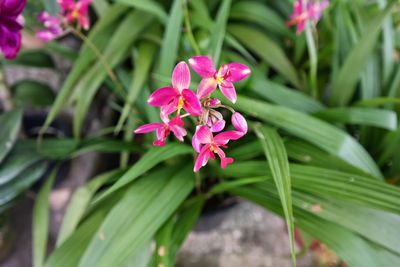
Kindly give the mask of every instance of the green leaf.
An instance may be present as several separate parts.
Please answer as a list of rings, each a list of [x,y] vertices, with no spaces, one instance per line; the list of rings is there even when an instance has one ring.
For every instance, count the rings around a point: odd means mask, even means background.
[[[1,165],[0,172],[0,186],[7,184],[29,167],[33,165],[41,160],[43,160],[43,156],[41,156],[36,152],[33,142],[30,147],[26,142],[18,142],[13,149],[9,154]]]
[[[293,135],[309,142],[329,153],[335,155],[352,165],[357,167],[365,172],[377,177],[382,177],[379,169],[368,153],[364,149],[354,138],[341,130],[329,124],[302,113],[283,107],[267,104],[267,103],[242,96],[238,96],[238,100],[236,104],[236,108],[241,111],[267,122],[271,123],[283,129]]]
[[[92,240],[84,254],[80,262],[79,267],[90,266],[121,266],[129,256],[148,242],[149,242],[156,232],[172,214],[190,192],[194,185],[194,176],[190,167],[186,167],[174,175],[177,169],[162,170],[155,175],[149,176],[139,180],[126,193],[124,197],[112,210],[105,219],[97,233]]]
[[[156,70],[156,73],[161,76],[169,77],[171,74],[178,55],[179,45],[181,35],[181,31],[183,19],[183,12],[181,0],[174,0],[170,12],[169,17],[167,21],[160,52],[159,59],[159,64]],[[163,86],[163,82],[159,82],[156,84],[158,88],[159,87]]]
[[[160,148],[156,147],[151,148],[146,154],[128,170],[126,172],[115,184],[101,195],[96,201],[100,201],[116,191],[127,185],[133,181],[138,177],[143,174],[147,171],[151,169],[162,161],[182,155],[187,154],[191,154],[192,152],[191,148],[188,146],[180,144],[169,144],[168,146]]]
[[[360,77],[360,75],[368,61],[369,57],[375,46],[383,23],[386,17],[391,12],[393,4],[391,4],[382,12],[372,19],[367,30],[365,30],[363,35],[350,52],[342,66],[337,76],[333,81],[332,88],[331,103],[339,105],[345,105],[350,101],[355,91],[357,83]]]
[[[98,89],[107,76],[107,70],[104,65],[106,61],[110,69],[114,67],[124,58],[125,54],[129,51],[130,47],[139,35],[149,24],[154,19],[150,16],[143,17],[141,12],[137,11],[132,11],[124,20],[115,31],[110,40],[102,56],[104,60],[100,60],[82,79],[79,86],[86,89],[80,92],[77,102],[73,124],[74,137],[78,139],[80,135],[81,129],[83,123],[90,105]],[[135,25],[134,29],[131,25]]]
[[[109,172],[99,175],[91,180],[90,182],[76,189],[72,196],[68,206],[65,213],[58,236],[57,241],[57,247],[61,244],[69,237],[70,237],[78,225],[89,205],[89,204],[97,190],[105,184],[116,178],[121,176],[124,172],[120,170],[114,170]]]
[[[259,139],[264,151],[266,158],[277,188],[284,212],[286,221],[288,228],[293,265],[296,266],[296,255],[294,239],[294,226],[292,206],[291,187],[291,180],[288,159],[285,147],[282,140],[278,134],[274,129],[263,127],[259,125],[255,125],[254,128],[256,134]]]
[[[144,42],[139,45],[138,52],[138,58],[135,63],[135,67],[131,84],[128,91],[128,95],[123,109],[115,130],[116,132],[120,131],[130,112],[134,103],[140,92],[143,88],[147,78],[149,77],[151,67],[156,54],[157,46],[149,42]]]
[[[149,13],[150,14],[154,15],[158,18],[159,18],[162,23],[166,23],[168,16],[161,5],[159,3],[152,0],[148,0],[144,1],[140,0],[115,0],[115,1],[125,5],[127,5]]]
[[[0,115],[0,123],[1,127],[0,128],[0,164],[2,162],[9,152],[13,147],[18,135],[21,125],[22,117],[23,113],[21,109],[14,109],[14,110],[4,113]]]
[[[264,99],[271,101],[274,103],[287,107],[300,111],[307,113],[311,113],[320,111],[325,108],[320,102],[316,101],[305,94],[301,92],[292,89],[280,84],[264,78],[262,74],[258,71],[254,70],[253,75],[252,82],[249,89]]]
[[[395,112],[387,110],[367,108],[330,108],[312,115],[322,119],[331,122],[336,122],[350,124],[356,124],[372,126],[378,127],[389,130],[393,130],[397,129],[397,116]]]
[[[295,86],[299,89],[301,86],[296,70],[287,57],[281,47],[272,40],[265,34],[260,31],[253,28],[243,25],[237,24],[235,25],[230,25],[227,30],[240,41],[245,46],[252,51],[263,60],[269,64],[278,71],[278,72]]]
[[[44,84],[34,81],[29,81],[25,80],[20,82],[16,84],[12,87],[13,93],[13,98],[15,102],[24,106],[32,107],[44,107],[49,106],[53,103],[55,96],[50,87]]]
[[[0,186],[0,206],[1,206],[13,200],[26,190],[39,179],[40,179],[45,172],[48,166],[48,162],[41,161],[31,166],[23,171],[6,184]]]
[[[58,171],[58,167],[55,167],[45,183],[42,187],[35,202],[33,213],[32,232],[33,238],[32,236],[33,243],[32,247],[33,251],[32,253],[33,257],[33,267],[41,267],[44,265],[46,253],[48,238],[49,211],[49,196],[56,176]]]
[[[88,44],[84,44],[81,50],[78,58],[59,92],[56,99],[51,108],[41,131],[42,133],[46,130],[69,101],[76,84],[83,74],[85,74],[88,69],[91,69],[91,65],[96,58],[96,54]],[[126,11],[126,7],[122,5],[113,5],[108,13],[97,22],[91,30],[88,39],[101,53],[109,41],[110,36],[115,30],[115,24],[116,20],[120,19]]]
[[[224,0],[226,1],[222,1],[221,7],[218,11],[217,18],[214,26],[212,27],[211,32],[209,47],[208,51],[209,50],[213,60],[214,64],[217,65],[219,61],[223,44],[224,39],[226,31],[226,26],[228,21],[229,13],[231,5],[232,0]]]
[[[376,97],[378,98],[367,99],[361,100],[353,104],[354,106],[363,107],[375,107],[387,104],[400,104],[400,98],[386,97]]]

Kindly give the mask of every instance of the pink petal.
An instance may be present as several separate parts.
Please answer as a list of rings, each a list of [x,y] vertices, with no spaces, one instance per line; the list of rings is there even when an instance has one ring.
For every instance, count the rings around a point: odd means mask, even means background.
[[[210,152],[209,150],[210,146],[208,145],[207,145],[203,147],[195,162],[194,171],[194,172],[198,172],[200,169],[202,167],[206,165],[208,161],[210,156]]]
[[[230,74],[227,78],[228,81],[235,82],[239,81],[247,77],[251,72],[251,71],[246,65],[238,63],[230,63],[229,65],[228,63],[229,70],[229,74]]]
[[[170,126],[178,126],[182,127],[184,124],[184,123],[180,116],[178,114],[176,117],[172,119],[169,123]]]
[[[163,124],[161,123],[148,123],[150,124],[145,124],[137,128],[134,132],[134,133],[139,134],[147,133],[153,131],[157,130],[163,127]]]
[[[209,127],[202,125],[197,130],[195,134],[197,139],[200,144],[208,144],[212,143],[213,139],[213,137],[212,133],[209,128]]]
[[[238,112],[235,112],[232,116],[231,118],[232,124],[237,131],[244,133],[242,134],[246,134],[248,130],[248,126],[246,121],[244,117]]]
[[[179,95],[177,91],[173,88],[169,87],[166,87],[158,89],[151,94],[147,102],[151,105],[154,106],[164,106],[170,103],[173,99],[178,97]]]
[[[161,107],[161,113],[168,115],[176,111],[178,107],[178,104],[179,98],[174,98],[170,103]]]
[[[3,53],[5,58],[8,59],[14,59],[17,55],[21,47],[21,34],[19,31],[15,32],[10,31],[7,28],[0,25],[0,49]]]
[[[227,144],[230,140],[236,140],[242,137],[243,135],[243,133],[242,132],[230,130],[231,131],[227,131],[217,134],[214,138],[214,142],[218,144],[219,145],[223,145]]]
[[[26,0],[4,0],[0,1],[0,16],[3,16],[16,17],[21,14],[26,4]]]
[[[224,80],[220,86],[219,86],[221,91],[225,97],[231,101],[233,103],[235,103],[237,98],[236,93],[234,86],[231,81]]]
[[[165,146],[165,141],[163,140],[155,140],[153,143],[154,146],[158,146],[161,147]]]
[[[218,147],[216,148],[215,148],[219,157],[220,157],[221,162],[220,165],[221,163],[221,168],[224,169],[225,169],[228,164],[233,163],[233,158],[227,158],[224,152]]]
[[[303,20],[299,22],[297,26],[296,34],[299,35],[304,31],[305,25],[305,20]]]
[[[189,113],[194,116],[198,116],[202,114],[202,110],[200,102],[197,96],[192,91],[188,89],[184,89],[182,92],[182,95],[184,99],[184,104],[183,108]]]
[[[217,85],[217,81],[213,78],[206,78],[202,79],[199,85],[197,90],[197,94],[199,98],[204,98],[208,96],[216,89]]]
[[[176,65],[173,71],[172,76],[172,84],[174,88],[178,89],[179,92],[182,92],[183,89],[188,89],[190,84],[190,72],[188,67],[186,63],[182,61]]]
[[[195,56],[189,59],[189,63],[192,69],[203,78],[208,78],[213,77],[216,71],[215,67],[211,59],[207,56]]]
[[[179,126],[173,125],[175,126],[171,126],[170,129],[174,134],[178,140],[183,141],[184,139],[183,137],[187,135],[187,133],[185,129]]]
[[[213,108],[214,108],[220,105],[221,103],[221,101],[220,100],[216,98],[212,98],[211,100],[210,98],[208,105]]]
[[[203,127],[199,125],[197,127],[196,125],[196,130],[194,135],[193,136],[192,141],[192,145],[195,151],[199,153],[201,148],[201,145],[200,141],[197,136],[197,131],[198,131],[200,127]]]
[[[225,120],[220,120],[216,122],[211,126],[210,130],[213,132],[219,132],[223,130],[225,126],[226,123]]]

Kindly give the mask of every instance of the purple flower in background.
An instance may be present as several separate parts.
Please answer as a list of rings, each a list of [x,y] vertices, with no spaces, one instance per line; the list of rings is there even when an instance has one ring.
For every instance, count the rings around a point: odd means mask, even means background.
[[[290,26],[297,25],[296,33],[299,34],[304,30],[307,21],[310,21],[315,24],[319,21],[322,15],[323,10],[329,6],[329,0],[324,0],[320,1],[314,0],[296,0],[294,3],[294,7],[292,15],[290,16],[290,20],[287,24]]]
[[[21,31],[23,27],[23,18],[21,14],[26,4],[26,0],[0,0],[0,49],[5,57],[5,58],[10,59],[15,58],[21,47]]]

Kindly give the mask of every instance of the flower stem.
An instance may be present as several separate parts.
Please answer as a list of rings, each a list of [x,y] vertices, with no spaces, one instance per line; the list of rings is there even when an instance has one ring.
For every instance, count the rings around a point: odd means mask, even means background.
[[[85,35],[81,33],[81,31],[76,29],[72,27],[67,28],[75,35],[79,38],[93,51],[104,67],[106,69],[107,73],[111,80],[114,84],[121,95],[121,96],[125,98],[126,97],[126,93],[121,83],[118,79],[116,75],[108,64],[107,62],[99,50],[93,43],[90,39],[88,39]]]
[[[184,16],[184,20],[185,26],[188,36],[189,40],[194,51],[196,55],[201,55],[201,52],[199,47],[195,39],[193,34],[191,25],[190,20],[188,6],[188,0],[182,0],[182,5]]]
[[[306,34],[306,38],[309,56],[310,58],[310,71],[309,75],[310,83],[310,92],[313,98],[317,99],[318,97],[317,75],[318,59],[317,51],[316,46],[316,42],[313,35],[312,28],[312,23],[308,22],[305,30]]]

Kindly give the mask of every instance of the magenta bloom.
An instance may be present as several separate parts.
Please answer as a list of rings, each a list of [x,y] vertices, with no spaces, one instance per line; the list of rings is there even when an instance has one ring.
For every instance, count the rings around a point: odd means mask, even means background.
[[[243,136],[243,134],[237,131],[229,131],[223,132],[218,134],[214,137],[210,129],[206,126],[199,126],[196,130],[195,136],[198,143],[201,147],[200,152],[196,160],[194,168],[194,172],[198,172],[201,167],[205,166],[210,158],[215,159],[214,153],[218,155],[221,161],[221,168],[226,168],[226,166],[234,161],[233,158],[227,157],[221,148],[226,148],[226,144],[231,140],[236,140]],[[199,149],[195,147],[195,150]]]
[[[64,18],[66,18],[68,24],[72,24],[76,22],[77,22],[79,26],[87,30],[89,29],[89,18],[88,14],[89,8],[90,5],[92,0],[82,0],[78,1],[72,0],[60,0],[58,1],[61,7],[62,11],[61,13]]]
[[[26,4],[26,0],[0,0],[0,48],[5,58],[10,59],[15,58],[21,47],[21,31],[23,27],[23,22],[22,13],[24,9]]]
[[[288,26],[298,25],[297,26],[296,34],[300,34],[304,30],[306,22],[309,20],[315,24],[319,21],[322,15],[323,10],[329,6],[329,0],[315,1],[317,0],[297,0],[294,4],[294,8],[293,13],[290,17],[290,21],[287,22]]]
[[[244,117],[238,112],[236,112],[232,115],[231,120],[232,124],[236,130],[240,132],[244,135],[246,134],[248,130],[248,126],[246,121]]]
[[[44,41],[48,41],[53,40],[64,34],[64,31],[62,27],[62,19],[59,17],[52,16],[47,12],[44,11],[39,13],[38,17],[38,21],[42,23],[44,25],[45,29],[40,31],[36,33],[36,36],[40,39]]]
[[[70,25],[77,23],[78,27],[84,28],[85,30],[89,30],[89,18],[88,16],[89,6],[92,0],[83,0],[75,2],[75,0],[58,0],[61,8],[60,13],[56,16],[52,16],[44,11],[39,14],[38,18],[39,22],[43,23],[45,29],[40,31],[36,34],[38,38],[44,41],[48,41],[53,40],[61,36],[66,33],[65,26]]]
[[[160,114],[161,120],[162,118],[163,123],[151,123],[143,125],[137,128],[134,132],[137,134],[150,133],[148,132],[156,131],[157,136],[157,140],[153,141],[153,145],[158,146],[164,146],[166,138],[168,137],[171,131],[172,131],[178,140],[183,141],[183,137],[187,134],[186,130],[182,127],[184,123],[178,114],[173,120],[169,120],[168,116],[164,115],[165,114]]]
[[[235,103],[237,98],[236,93],[233,82],[237,82],[247,77],[252,71],[245,65],[237,63],[222,64],[218,71],[217,71],[211,59],[207,56],[195,56],[189,59],[189,63],[193,70],[203,78],[199,85],[198,89],[197,94],[199,98],[204,98],[210,95],[218,86],[223,94],[232,102]]]
[[[190,81],[190,72],[188,67],[186,63],[182,61],[183,62],[178,63],[174,69],[172,75],[172,87],[166,87],[158,89],[149,96],[148,103],[153,106],[161,107],[161,112],[166,114],[170,114],[178,109],[178,115],[182,108],[188,113],[194,116],[198,116],[201,115],[202,111],[201,105],[199,100],[195,94],[189,89]]]

